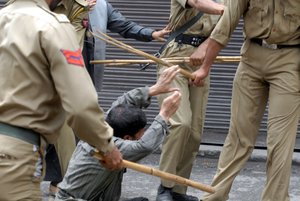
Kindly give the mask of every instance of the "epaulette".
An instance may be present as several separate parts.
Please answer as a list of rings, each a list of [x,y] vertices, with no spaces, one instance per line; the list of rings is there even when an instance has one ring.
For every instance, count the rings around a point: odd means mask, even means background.
[[[53,16],[55,16],[57,20],[61,23],[69,23],[70,21],[67,17],[66,15],[62,14],[56,14]]]

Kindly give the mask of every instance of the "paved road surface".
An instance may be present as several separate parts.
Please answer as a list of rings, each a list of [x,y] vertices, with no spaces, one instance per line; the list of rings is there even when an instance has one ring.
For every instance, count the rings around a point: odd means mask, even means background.
[[[246,165],[234,182],[230,195],[230,201],[259,201],[262,190],[265,180],[265,153],[260,152],[253,156],[251,160]],[[148,197],[150,201],[155,201],[157,189],[160,181],[159,178],[148,175],[131,170],[128,170],[124,177],[123,183],[121,200],[134,197],[141,196]],[[206,151],[201,153],[197,158],[192,172],[191,179],[209,185],[216,170],[218,157],[217,153],[214,149],[212,152]],[[291,201],[300,201],[300,171],[299,152],[292,168],[292,173],[290,185],[290,195]],[[139,162],[142,164],[157,168],[158,168],[159,154],[153,154]],[[204,192],[193,188],[189,188],[187,193],[201,198]],[[42,187],[42,191],[45,193],[48,187],[49,182],[43,182]],[[44,193],[44,201],[47,201],[47,195]]]

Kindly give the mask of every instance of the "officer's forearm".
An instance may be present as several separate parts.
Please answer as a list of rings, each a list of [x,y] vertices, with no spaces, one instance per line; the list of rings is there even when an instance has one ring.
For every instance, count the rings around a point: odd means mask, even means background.
[[[219,43],[213,39],[209,38],[207,40],[207,48],[205,56],[201,68],[206,71],[209,72],[210,68],[218,54],[224,46]]]

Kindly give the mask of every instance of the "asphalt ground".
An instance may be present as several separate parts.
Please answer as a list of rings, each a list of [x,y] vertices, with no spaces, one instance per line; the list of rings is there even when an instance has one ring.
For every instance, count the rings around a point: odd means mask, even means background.
[[[254,150],[252,156],[235,180],[230,193],[229,201],[259,201],[262,192],[266,177],[265,176],[265,168],[266,150]],[[128,169],[123,179],[122,192],[121,201],[125,201],[126,199],[141,196],[146,197],[151,201],[155,201],[157,190],[161,180],[157,177],[138,172]],[[216,171],[219,153],[221,148],[214,146],[201,146],[201,149],[196,159],[191,175],[191,179],[198,182],[209,185]],[[300,153],[294,153],[292,172],[289,191],[291,201],[300,201],[300,190],[299,186],[300,182]],[[140,161],[141,164],[153,167],[154,168],[158,168],[158,164],[160,155],[159,153],[154,153]],[[47,194],[49,182],[42,182],[41,189],[43,193],[43,201],[49,200]],[[204,192],[190,187],[188,189],[188,194],[196,196],[200,199],[204,194]]]

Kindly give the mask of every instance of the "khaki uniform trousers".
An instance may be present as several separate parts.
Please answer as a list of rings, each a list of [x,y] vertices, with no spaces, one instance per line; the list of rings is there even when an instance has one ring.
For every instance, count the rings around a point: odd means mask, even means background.
[[[209,89],[209,78],[206,79],[204,87],[199,87],[191,86],[188,79],[181,74],[180,74],[174,79],[173,83],[174,87],[179,87],[182,94],[180,106],[170,120],[171,126],[169,135],[165,139],[163,143],[159,168],[163,171],[181,176],[189,179],[191,173],[192,167],[199,150],[204,123],[207,102]],[[189,56],[194,52],[196,48],[190,45],[181,44],[181,45],[172,41],[165,50],[162,55],[162,57],[176,57]],[[180,193],[186,193],[187,187],[182,185],[175,185],[175,183],[170,181],[162,180],[161,182],[164,187],[173,187],[173,191]],[[169,94],[163,94],[157,97],[160,106],[162,102]],[[181,67],[191,72],[197,69],[185,65],[181,65]],[[161,72],[167,67],[158,66],[158,76],[160,76]]]
[[[76,147],[76,141],[75,136],[73,132],[72,128],[67,125],[66,120],[63,126],[60,130],[59,132],[59,136],[55,144],[54,145],[56,150],[60,165],[61,169],[61,173],[63,177],[64,176],[67,170],[69,162],[74,151]]]
[[[27,142],[16,138],[0,134],[0,201],[14,201],[18,200],[27,201],[41,201],[42,199],[40,188],[40,183],[43,179],[45,167],[44,158],[45,149],[46,145],[45,141],[41,139],[41,145],[39,146],[27,143]]]
[[[260,124],[262,118],[268,101],[269,101],[268,114],[267,153],[267,164],[266,168],[267,174],[266,183],[262,195],[261,201],[289,201],[288,191],[290,178],[292,158],[300,112],[300,48],[287,48],[275,50],[264,48],[247,40],[242,48],[242,59],[239,65],[234,81],[231,110],[231,119],[229,132],[222,150],[219,161],[217,172],[213,180],[212,184],[216,189],[216,193],[211,195],[206,195],[203,200],[208,201],[223,201],[228,199],[228,195],[234,179],[250,157],[254,147]]]

